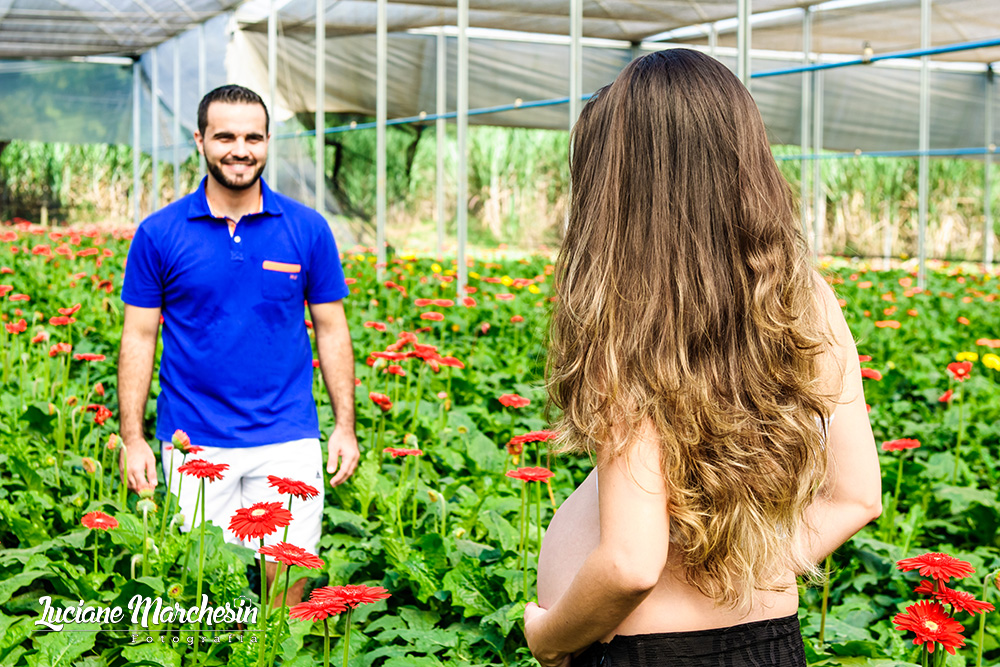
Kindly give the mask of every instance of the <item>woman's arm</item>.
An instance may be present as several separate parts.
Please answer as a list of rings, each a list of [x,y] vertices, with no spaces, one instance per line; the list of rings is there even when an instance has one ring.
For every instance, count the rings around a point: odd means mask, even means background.
[[[827,478],[821,491],[806,513],[806,522],[799,534],[799,547],[812,562],[817,563],[881,514],[881,477],[877,451],[866,408],[857,350],[853,338],[832,290],[825,283],[817,287],[834,337],[833,349],[821,359],[821,371],[825,377],[831,378],[830,387],[838,386],[842,377],[842,389],[828,433],[829,464]]]
[[[640,429],[639,438],[621,455],[614,457],[598,454],[600,525],[600,544],[587,558],[568,589],[548,611],[531,604],[525,613],[525,634],[532,653],[544,667],[562,665],[567,657],[609,634],[635,609],[656,585],[665,567],[669,543],[669,521],[667,513],[667,491],[660,467],[659,440],[651,423]]]

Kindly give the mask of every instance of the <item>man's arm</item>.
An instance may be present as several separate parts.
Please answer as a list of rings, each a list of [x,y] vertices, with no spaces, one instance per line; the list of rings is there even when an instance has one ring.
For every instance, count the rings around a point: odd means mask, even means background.
[[[354,358],[352,344],[342,301],[309,305],[317,346],[320,367],[335,414],[336,424],[328,443],[327,472],[332,475],[331,485],[336,486],[347,480],[354,471],[360,457],[355,431],[355,403]]]
[[[118,364],[118,389],[121,433],[127,458],[127,479],[129,489],[137,491],[157,486],[156,462],[154,454],[145,439],[143,431],[143,421],[153,368],[161,308],[143,308],[126,304],[124,310],[124,320]],[[121,469],[125,467],[124,457],[119,463]]]

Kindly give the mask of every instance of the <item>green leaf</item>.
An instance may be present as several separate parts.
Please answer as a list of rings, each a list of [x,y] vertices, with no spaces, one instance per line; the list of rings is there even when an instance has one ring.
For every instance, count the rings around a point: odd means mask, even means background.
[[[469,457],[481,471],[498,473],[502,471],[506,454],[499,445],[488,438],[477,430],[467,436],[467,452]]]
[[[445,575],[442,588],[452,594],[452,600],[455,605],[464,608],[465,617],[478,616],[485,616],[493,613],[495,609],[488,597],[490,590],[482,571],[468,560],[463,559],[456,568],[452,569]]]
[[[47,632],[40,632],[34,635],[33,643],[39,652],[27,656],[27,660],[30,667],[58,667],[62,665],[71,665],[79,656],[93,647],[96,640],[98,625],[94,624],[74,626],[73,631]],[[174,665],[170,667],[179,667],[179,665]]]
[[[17,574],[7,579],[0,583],[0,604],[7,602],[14,593],[19,589],[30,584],[40,577],[44,576],[49,573],[44,570],[36,570],[32,571],[28,571]]]
[[[142,662],[149,665],[157,665],[161,667],[181,667],[181,655],[177,650],[156,642],[151,643],[142,643],[132,646],[126,646],[122,651],[122,656],[131,663]]]

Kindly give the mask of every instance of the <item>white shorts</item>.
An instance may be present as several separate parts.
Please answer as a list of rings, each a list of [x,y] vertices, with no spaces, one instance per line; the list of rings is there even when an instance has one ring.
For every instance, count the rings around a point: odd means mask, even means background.
[[[300,481],[315,487],[320,493],[310,499],[293,498],[291,508],[293,519],[288,527],[288,542],[315,554],[319,542],[323,507],[324,487],[322,454],[319,439],[311,438],[269,445],[235,448],[205,447],[197,455],[187,455],[188,459],[200,458],[213,463],[225,463],[230,465],[220,480],[205,483],[205,519],[222,528],[226,541],[256,550],[260,547],[259,540],[240,540],[229,529],[230,520],[238,508],[247,508],[258,502],[281,502],[287,508],[289,497],[268,484],[269,475]],[[170,479],[171,491],[176,496],[180,485],[180,510],[184,515],[183,532],[200,523],[200,508],[197,517],[193,516],[200,482],[197,478],[184,475],[176,470],[186,459],[181,452],[166,449],[163,441],[161,451],[165,483]],[[270,545],[283,540],[284,528],[280,528],[274,533],[264,538],[265,544]],[[171,455],[174,472],[170,475]],[[185,476],[183,484],[178,483]]]

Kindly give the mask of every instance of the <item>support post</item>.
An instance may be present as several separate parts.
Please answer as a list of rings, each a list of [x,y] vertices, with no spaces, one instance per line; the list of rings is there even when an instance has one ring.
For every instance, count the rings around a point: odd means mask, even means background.
[[[270,8],[267,27],[268,47],[268,74],[269,96],[268,104],[271,122],[269,130],[273,131],[276,108],[277,88],[277,34],[278,12],[278,0],[270,0]],[[267,181],[272,188],[277,187],[276,179],[278,154],[276,141],[268,141]]]
[[[380,282],[383,278],[385,265],[387,261],[386,248],[386,162],[387,84],[387,0],[377,0],[376,33],[376,234],[377,274]]]
[[[995,92],[995,73],[991,66],[987,66],[985,85],[985,137],[987,152],[984,157],[984,262],[986,270],[992,270],[994,259],[994,230],[991,186],[993,153],[997,148],[994,140],[993,113],[993,104]]]
[[[461,296],[467,283],[466,249],[467,241],[468,195],[468,166],[467,143],[468,119],[468,81],[469,77],[468,46],[469,0],[458,0],[458,34],[457,129],[458,175],[457,182],[457,266],[458,282],[456,296]]]
[[[325,56],[326,34],[324,0],[316,0],[315,55],[315,150],[315,171],[314,176],[315,208],[321,215],[325,216],[325,196],[326,192],[325,169]]]
[[[435,122],[436,134],[436,178],[435,183],[437,239],[436,246],[436,255],[440,261],[443,254],[445,223],[445,200],[444,189],[446,122],[443,116],[446,112],[447,94],[447,61],[446,40],[443,27],[438,32],[436,39],[436,118]]]
[[[812,207],[813,215],[813,246],[814,255],[819,256],[823,249],[823,243],[825,232],[825,197],[822,173],[822,161],[819,157],[824,145],[824,108],[823,73],[819,71],[811,72],[813,97],[812,104],[812,138],[813,168],[812,189],[813,203]]]
[[[142,187],[140,166],[141,108],[140,100],[141,90],[141,62],[137,59],[133,62],[132,69],[133,96],[132,133],[133,196],[133,213],[134,223],[137,227],[141,221],[141,193]]]
[[[718,40],[718,29],[717,24],[714,22],[709,24],[708,29],[708,41],[709,55],[714,58],[717,58]]]
[[[571,131],[579,114],[582,92],[582,21],[583,15],[582,0],[570,0],[570,56],[569,71],[570,75],[569,88],[569,119],[568,126]]]
[[[918,286],[922,289],[926,287],[926,260],[927,256],[926,239],[929,202],[929,157],[930,111],[930,57],[925,55],[921,57],[919,100],[919,149],[921,153],[919,157],[918,200],[919,212],[918,227]],[[920,29],[920,41],[922,50],[930,47],[931,0],[921,0]]]
[[[198,80],[199,102],[204,95],[208,92],[207,87],[206,58],[206,34],[204,22],[198,25]],[[198,161],[199,167],[199,178],[206,176],[206,166],[204,161],[200,157]]]
[[[172,83],[173,93],[173,123],[172,130],[173,142],[174,202],[181,197],[181,168],[180,146],[181,142],[180,115],[181,96],[180,81],[180,52],[178,39],[174,37],[173,44]]]
[[[811,237],[809,233],[809,204],[810,200],[809,171],[810,160],[806,156],[811,155],[811,127],[812,77],[810,72],[803,72],[801,82],[800,139],[803,158],[800,163],[800,220],[807,243]],[[806,7],[803,11],[802,34],[803,65],[807,66],[811,63],[812,40],[812,7]],[[812,247],[815,255],[816,248]]]
[[[159,114],[158,67],[157,48],[150,49],[151,74],[151,167],[152,172],[151,195],[151,212],[158,210],[159,190],[159,173],[158,169],[159,159]]]
[[[750,77],[751,68],[750,61],[751,27],[750,23],[751,13],[751,0],[738,0],[737,10],[738,14],[737,37],[737,75],[740,81],[749,89],[751,84]]]

